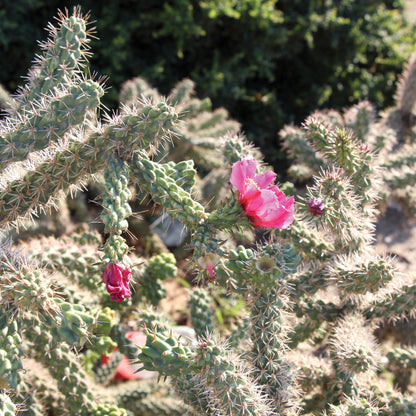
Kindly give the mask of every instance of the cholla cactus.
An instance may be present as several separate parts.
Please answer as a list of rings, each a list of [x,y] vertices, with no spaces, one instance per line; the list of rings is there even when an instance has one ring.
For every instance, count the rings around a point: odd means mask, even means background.
[[[335,113],[308,119],[291,144],[307,151],[303,166],[318,175],[303,196],[296,196],[296,212],[293,196],[286,196],[275,183],[276,174],[261,164],[257,152],[236,133],[237,123],[228,120],[225,110],[208,111],[207,102],[192,98],[192,81],[182,81],[165,101],[140,78],[123,87],[124,104],[118,115],[99,117],[98,108],[104,85],[83,75],[87,59],[88,32],[86,19],[77,8],[72,15],[62,13],[31,73],[28,82],[16,97],[10,115],[1,125],[0,221],[4,235],[0,260],[0,414],[125,415],[233,415],[358,414],[412,414],[416,409],[415,400],[394,390],[380,379],[379,368],[386,373],[398,365],[415,366],[413,349],[383,349],[374,336],[375,327],[386,318],[392,321],[415,313],[414,281],[401,281],[390,258],[376,255],[371,245],[377,211],[375,204],[384,194],[378,163],[391,138],[386,134],[375,134],[373,113],[368,105],[355,108],[344,120]],[[164,279],[174,277],[178,270],[174,255],[166,252],[143,260],[126,241],[135,198],[145,196],[158,209],[184,224],[189,231],[189,267],[196,269],[199,288],[191,290],[190,313],[196,336],[176,336],[168,319],[144,304],[158,305],[165,294]],[[12,231],[57,205],[63,196],[99,177],[103,170],[100,202],[104,238],[91,230],[69,230],[62,236],[40,236],[14,244]],[[228,340],[212,315],[213,303],[203,285],[216,285],[245,301],[244,320],[235,325]],[[110,376],[120,355],[170,380],[170,387],[138,381],[113,385]],[[219,188],[226,188],[227,197],[210,206],[194,192],[197,176],[193,161],[180,159],[191,156],[202,169],[218,168]],[[126,334],[133,320],[144,322],[145,345],[137,346]],[[236,246],[232,237],[243,229],[259,237],[250,247]],[[101,360],[118,349],[113,364],[105,368]],[[358,132],[341,128],[343,121]],[[29,365],[40,371],[22,371]],[[370,135],[372,140],[367,146],[365,138]]]

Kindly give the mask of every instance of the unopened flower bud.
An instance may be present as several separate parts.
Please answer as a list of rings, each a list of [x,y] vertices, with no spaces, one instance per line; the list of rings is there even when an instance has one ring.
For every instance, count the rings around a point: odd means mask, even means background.
[[[111,299],[119,302],[124,300],[124,298],[129,299],[131,295],[129,286],[129,282],[131,277],[131,272],[127,266],[121,263],[115,264],[110,263],[105,267],[104,271],[101,276],[102,280],[106,285],[107,290],[110,295]]]
[[[326,207],[322,199],[318,198],[314,198],[309,202],[308,207],[309,212],[314,216],[321,215],[323,214],[326,208]]]

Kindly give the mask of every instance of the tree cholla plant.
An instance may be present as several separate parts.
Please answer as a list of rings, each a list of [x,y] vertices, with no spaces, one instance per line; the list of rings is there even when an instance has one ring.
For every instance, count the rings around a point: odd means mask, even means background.
[[[50,26],[50,36],[19,94],[9,101],[9,114],[1,124],[1,157],[0,220],[2,229],[0,295],[0,414],[43,415],[285,415],[303,414],[408,415],[416,413],[416,400],[395,390],[389,382],[392,366],[414,368],[415,354],[413,349],[387,349],[378,344],[373,334],[379,323],[413,315],[415,306],[415,282],[398,275],[390,258],[376,255],[371,244],[377,210],[375,204],[384,190],[371,143],[365,143],[351,130],[336,127],[315,118],[307,119],[303,133],[325,166],[305,195],[295,197],[286,195],[274,184],[277,175],[256,160],[257,153],[236,133],[220,138],[214,122],[228,118],[222,110],[210,113],[201,100],[191,99],[190,81],[184,81],[165,101],[155,92],[128,98],[118,114],[99,118],[98,109],[104,90],[102,81],[87,77],[88,35],[86,18],[77,7],[72,14],[60,13],[57,28]],[[178,273],[174,255],[165,252],[142,260],[125,241],[135,197],[144,195],[190,231],[191,265],[198,271],[197,286],[191,290],[189,304],[195,337],[181,338],[169,318],[146,304],[158,305],[164,294],[163,280]],[[101,218],[105,240],[91,228],[70,229],[60,235],[42,236],[37,216],[56,208],[60,215],[50,215],[56,222],[66,222],[63,198],[94,180],[101,182]],[[197,176],[192,160],[180,161],[175,158],[199,152],[199,165],[212,169],[213,157],[204,157],[203,148],[220,158],[218,181],[229,190],[228,197],[207,210],[193,192]],[[225,332],[214,319],[212,289],[222,286],[231,298],[244,299],[244,314]],[[170,380],[170,385],[141,381],[115,384],[109,381],[122,355]],[[138,349],[124,324],[135,318],[142,323],[146,341]],[[244,229],[257,231],[257,241],[248,248],[234,243],[235,237]],[[355,111],[356,128],[365,126],[363,112]],[[20,237],[26,228],[35,232],[28,241]],[[101,357],[112,355],[112,359],[104,366]],[[234,131],[234,122],[225,122]]]

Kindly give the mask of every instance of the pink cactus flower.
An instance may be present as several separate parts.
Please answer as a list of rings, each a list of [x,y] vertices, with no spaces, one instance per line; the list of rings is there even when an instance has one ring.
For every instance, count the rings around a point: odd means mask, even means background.
[[[119,302],[124,300],[124,298],[128,299],[131,295],[129,285],[129,281],[131,277],[131,272],[127,266],[121,263],[115,264],[110,263],[105,267],[104,271],[101,276],[102,280],[106,284],[106,288],[112,300]]]
[[[239,190],[238,195],[239,201],[251,222],[257,229],[258,227],[286,229],[293,222],[294,216],[294,196],[288,197],[275,185],[272,185],[277,175],[270,170],[257,174],[257,161],[253,158],[245,158],[233,164],[230,182]]]

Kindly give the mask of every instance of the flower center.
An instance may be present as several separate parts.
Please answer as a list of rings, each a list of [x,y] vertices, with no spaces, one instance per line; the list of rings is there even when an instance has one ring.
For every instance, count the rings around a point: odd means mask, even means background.
[[[253,178],[247,177],[245,179],[245,184],[247,188],[249,185],[253,185],[255,186],[257,190],[261,191],[260,187],[258,185],[254,180]]]

